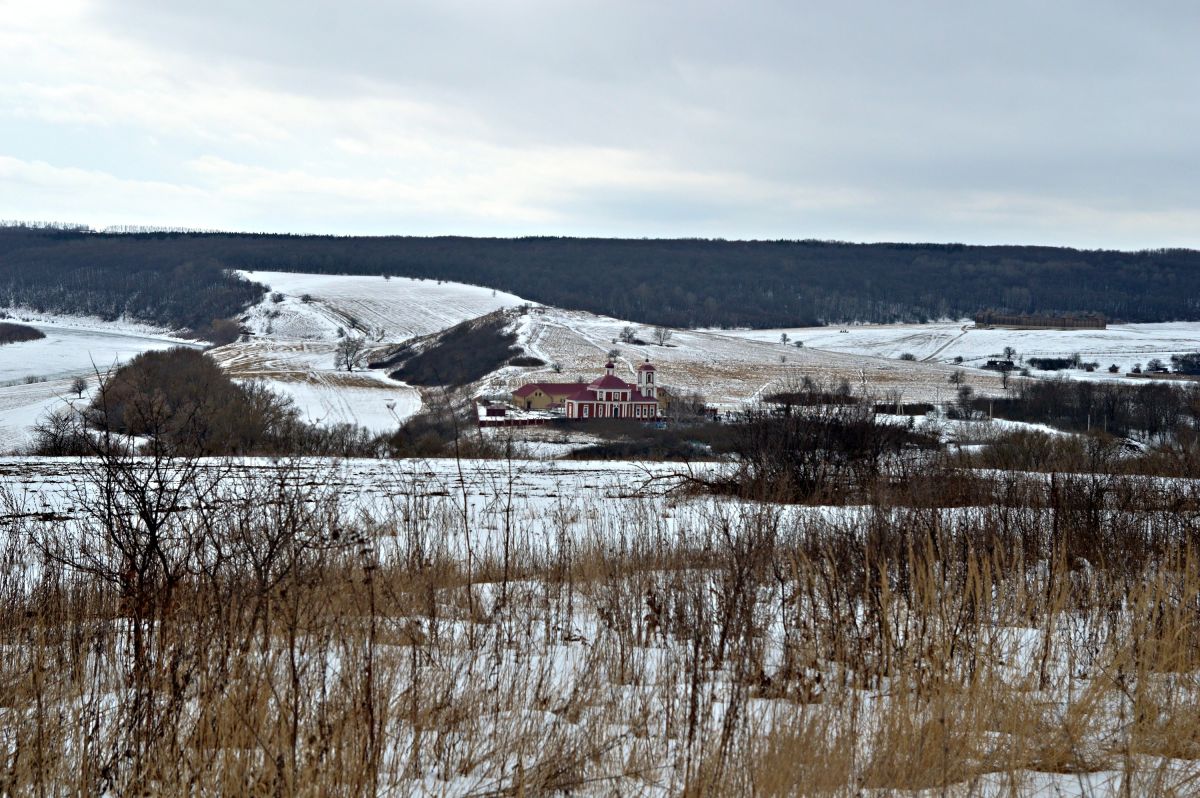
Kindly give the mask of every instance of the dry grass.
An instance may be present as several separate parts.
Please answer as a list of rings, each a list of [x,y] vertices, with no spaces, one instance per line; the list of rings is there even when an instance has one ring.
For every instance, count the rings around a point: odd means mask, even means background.
[[[455,495],[431,495],[415,483],[397,492],[388,512],[353,514],[333,481],[301,475],[286,465],[253,479],[190,470],[186,462],[95,462],[72,521],[7,513],[0,587],[0,790],[6,794],[465,795],[667,795],[1028,794],[1049,781],[1069,788],[1100,783],[1125,794],[1193,794],[1200,774],[1200,533],[1195,510],[1171,512],[1170,483],[1096,496],[1086,478],[993,485],[987,503],[953,501],[954,485],[880,488],[873,506],[846,512],[795,512],[770,504],[709,501],[681,527],[669,526],[669,500],[648,498],[627,515],[598,499],[548,514],[554,540],[536,547],[521,534],[528,520],[497,483],[487,547],[470,543],[478,520]]]

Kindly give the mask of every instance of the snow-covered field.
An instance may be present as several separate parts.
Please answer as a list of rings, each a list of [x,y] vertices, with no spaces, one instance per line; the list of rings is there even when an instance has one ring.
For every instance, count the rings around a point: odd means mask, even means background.
[[[313,423],[326,424],[351,423],[379,432],[394,429],[402,421],[420,410],[421,402],[418,392],[410,386],[387,379],[382,373],[366,370],[348,372],[334,368],[336,342],[309,340],[252,339],[211,350],[211,354],[235,379],[262,381],[273,391],[291,398],[305,419]]]
[[[1068,357],[1077,353],[1086,361],[1097,361],[1105,368],[1114,363],[1125,373],[1137,363],[1144,364],[1154,357],[1167,362],[1171,354],[1197,351],[1200,347],[1200,322],[1110,325],[1107,330],[1022,330],[999,328],[976,329],[970,321],[923,324],[872,325],[737,331],[720,331],[723,336],[780,345],[781,334],[786,334],[791,341],[802,341],[805,347],[887,358],[897,358],[908,352],[920,361],[950,363],[962,356],[964,366],[981,366],[990,358],[1000,357],[1005,347],[1011,346],[1021,358],[1040,357]]]
[[[80,317],[56,317],[12,311],[17,320],[30,319],[28,323],[46,334],[44,339],[0,346],[0,452],[13,450],[28,441],[31,427],[47,412],[74,396],[70,391],[71,381],[81,375],[94,384],[96,371],[105,372],[143,352],[179,346],[196,346],[195,342],[181,340],[142,325],[108,322]]]
[[[299,484],[317,484],[340,495],[347,504],[346,516],[386,516],[398,502],[424,501],[430,504],[423,512],[427,518],[440,512],[459,513],[464,502],[477,555],[492,550],[497,543],[493,534],[506,516],[521,521],[523,547],[544,553],[557,541],[552,531],[567,518],[571,535],[621,534],[620,518],[645,516],[645,501],[665,489],[653,480],[686,468],[674,463],[639,463],[620,461],[464,460],[443,459],[415,460],[303,459],[284,466],[269,458],[246,458],[233,461],[215,458],[205,461],[213,474],[233,472],[245,479],[273,480],[287,467]],[[87,470],[95,467],[78,458],[0,457],[0,493],[17,497],[19,508],[0,507],[0,521],[15,509],[28,514],[71,515],[80,504],[78,490],[88,491]],[[683,503],[668,510],[657,510],[653,521],[670,530],[685,518],[695,523],[696,513],[712,506],[712,500]],[[597,500],[613,510],[613,517],[603,519],[593,514]],[[465,542],[446,542],[454,550]]]
[[[292,398],[305,418],[318,424],[354,423],[379,433],[392,429],[421,408],[420,393],[375,371],[337,371],[333,361],[339,333],[364,336],[375,346],[402,342],[502,308],[526,304],[521,298],[491,289],[454,283],[393,278],[258,272],[244,272],[248,278],[269,286],[271,292],[245,315],[244,324],[253,334],[250,340],[218,348],[211,353],[235,379],[264,381],[271,389]],[[77,376],[93,375],[96,368],[105,371],[141,352],[181,345],[198,345],[145,325],[12,311],[14,318],[42,329],[47,339],[0,347],[0,451],[11,451],[28,441],[31,426],[42,416],[67,398],[71,381]],[[279,303],[270,295],[283,294]]]
[[[585,312],[533,305],[521,318],[518,329],[522,345],[534,355],[562,369],[502,368],[478,387],[478,393],[504,393],[532,379],[551,381],[595,376],[610,349],[622,350],[618,362],[626,379],[632,379],[637,364],[648,357],[660,365],[663,384],[680,392],[698,392],[711,402],[734,407],[780,384],[809,377],[821,383],[848,381],[853,387],[880,395],[897,392],[907,401],[933,400],[945,393],[951,368],[938,363],[917,364],[888,359],[887,353],[808,351],[779,344],[777,332],[764,340],[700,331],[676,330],[665,346],[614,343],[628,322]],[[282,297],[267,297],[247,314],[246,324],[254,333],[253,341],[222,348],[216,354],[233,374],[289,384],[307,383],[312,394],[327,394],[318,376],[331,368],[338,332],[363,335],[380,344],[395,344],[499,309],[530,305],[519,297],[486,288],[427,280],[243,271],[242,275],[268,286]],[[982,394],[999,391],[999,381],[993,373],[972,373],[970,383]],[[651,341],[651,328],[632,324],[642,339]],[[344,404],[343,398],[328,396],[318,406]]]

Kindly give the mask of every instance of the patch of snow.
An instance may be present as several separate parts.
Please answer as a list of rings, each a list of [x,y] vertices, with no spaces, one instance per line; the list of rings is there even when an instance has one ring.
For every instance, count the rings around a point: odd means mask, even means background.
[[[98,332],[106,334],[123,334],[146,338],[160,338],[188,344],[195,344],[196,340],[179,338],[173,335],[173,331],[163,327],[125,318],[109,321],[94,316],[45,313],[18,306],[10,307],[0,307],[0,312],[8,317],[7,321],[22,323],[41,328],[48,327]]]
[[[409,386],[396,383],[375,386],[343,385],[320,380],[297,382],[267,379],[266,384],[272,390],[291,399],[306,421],[320,425],[355,424],[376,433],[393,431],[422,408],[419,394]]]

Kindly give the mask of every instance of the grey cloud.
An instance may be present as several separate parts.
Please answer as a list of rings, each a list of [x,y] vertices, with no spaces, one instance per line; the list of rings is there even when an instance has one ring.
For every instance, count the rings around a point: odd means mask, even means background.
[[[447,118],[480,138],[504,147],[613,147],[639,153],[648,163],[698,173],[739,175],[773,190],[851,190],[877,195],[885,208],[836,209],[834,228],[902,227],[915,197],[932,198],[931,208],[955,206],[958,196],[985,193],[1032,197],[1074,208],[1200,211],[1194,142],[1200,125],[1196,78],[1200,73],[1200,49],[1194,46],[1200,7],[1187,3],[1038,2],[974,3],[951,2],[749,3],[518,0],[506,3],[445,0],[404,3],[351,0],[340,2],[105,0],[94,9],[96,23],[199,69],[227,69],[274,90],[317,97],[354,95],[412,99],[447,110]],[[673,226],[684,213],[658,191],[628,197],[626,218]],[[724,233],[745,229],[742,214],[705,210],[701,217]],[[975,228],[963,221],[961,239],[1008,227],[982,217]],[[729,204],[717,197],[693,200],[686,207],[719,208]],[[605,199],[606,215],[621,213]],[[928,224],[906,237],[925,236]]]

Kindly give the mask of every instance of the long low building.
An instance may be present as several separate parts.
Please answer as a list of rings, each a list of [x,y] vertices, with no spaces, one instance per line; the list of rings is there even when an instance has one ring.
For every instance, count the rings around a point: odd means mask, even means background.
[[[538,410],[561,409],[565,400],[569,397],[577,394],[588,387],[588,383],[559,383],[537,382],[524,385],[512,392],[512,404],[519,409],[528,410]]]
[[[977,327],[1002,327],[1020,329],[1106,329],[1107,323],[1105,316],[1098,314],[1073,314],[1057,315],[1035,314],[1009,314],[990,311],[981,311],[975,315],[974,321]]]

